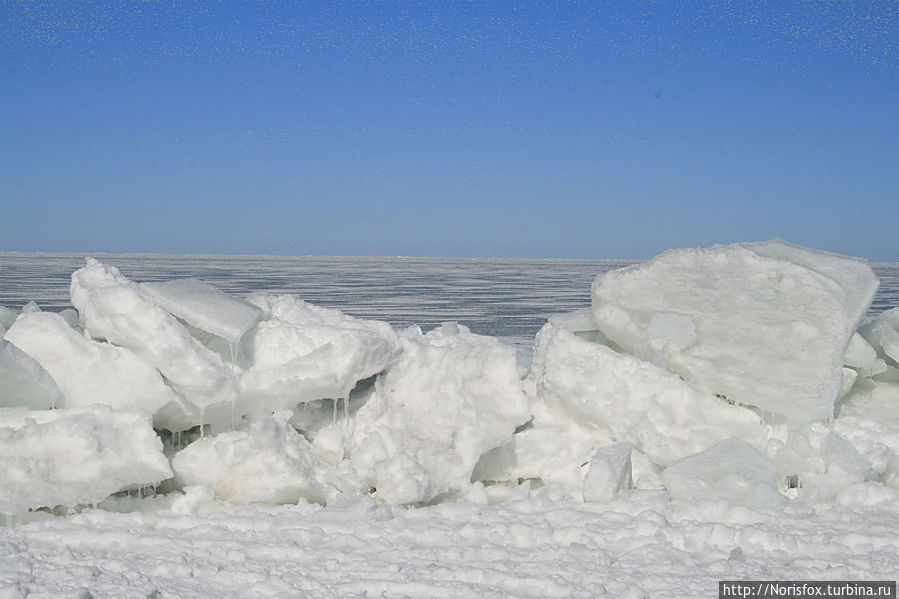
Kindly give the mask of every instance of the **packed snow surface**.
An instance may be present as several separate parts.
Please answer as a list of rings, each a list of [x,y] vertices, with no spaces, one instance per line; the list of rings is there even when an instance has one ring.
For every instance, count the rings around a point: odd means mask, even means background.
[[[878,283],[866,262],[776,241],[666,252],[656,260],[596,276],[590,309],[554,315],[534,339],[533,354],[450,320],[426,332],[348,315],[289,295],[259,291],[239,298],[196,278],[137,283],[93,258],[71,275],[71,309],[44,312],[36,303],[0,313],[0,544],[0,596],[118,597],[273,596],[344,597],[671,597],[715,595],[718,579],[896,579],[899,555],[899,309],[863,321]]]

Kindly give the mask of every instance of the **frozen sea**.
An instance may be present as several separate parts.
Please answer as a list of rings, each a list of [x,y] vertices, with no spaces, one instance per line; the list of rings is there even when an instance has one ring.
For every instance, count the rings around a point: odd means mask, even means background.
[[[103,262],[117,266],[128,279],[143,282],[192,277],[207,281],[226,292],[241,297],[253,291],[293,294],[313,304],[335,308],[357,317],[387,321],[397,329],[417,324],[426,330],[449,320],[469,326],[473,332],[494,336],[521,347],[528,347],[549,315],[590,306],[590,285],[597,274],[636,263],[628,260],[603,260],[379,257],[251,256],[132,254],[90,254]],[[86,254],[0,253],[0,305],[19,310],[27,301],[35,301],[42,309],[55,311],[69,306],[70,273],[83,266]],[[875,263],[871,265],[882,282],[871,308],[872,315],[899,304],[899,263]]]
[[[0,525],[0,599],[33,597],[140,598],[237,597],[385,598],[700,597],[717,597],[718,580],[895,580],[899,575],[899,505],[894,492],[848,494],[840,501],[810,506],[798,500],[777,511],[732,506],[725,501],[669,502],[665,491],[636,490],[607,504],[571,504],[551,492],[521,493],[496,506],[462,500],[417,509],[376,504],[370,497],[327,507],[311,505],[233,507],[222,504],[200,490],[154,497],[120,496],[97,506],[54,516],[40,511]],[[127,255],[94,255],[137,282],[196,276],[238,296],[254,291],[295,294],[311,303],[338,308],[352,315],[387,321],[399,328],[417,324],[426,329],[445,321],[457,321],[526,349],[548,315],[588,306],[592,279],[599,273],[631,263],[617,260],[556,260]],[[32,299],[47,311],[68,307],[69,274],[84,264],[83,254],[0,254],[0,304],[17,310]],[[899,264],[874,264],[882,283],[870,313],[899,305]]]

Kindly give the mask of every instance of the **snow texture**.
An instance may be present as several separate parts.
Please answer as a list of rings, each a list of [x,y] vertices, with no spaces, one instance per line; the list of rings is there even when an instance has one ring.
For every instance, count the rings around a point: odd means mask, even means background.
[[[608,503],[571,503],[546,496],[513,498],[494,506],[461,501],[414,509],[378,505],[372,497],[327,508],[306,504],[276,507],[256,506],[233,509],[216,503],[203,488],[193,487],[185,492],[141,500],[124,497],[64,518],[43,517],[0,529],[0,587],[7,596],[84,597],[302,597],[311,599],[435,597],[439,598],[602,599],[641,596],[663,599],[716,596],[718,580],[895,580],[899,558],[896,496],[887,490],[864,493],[867,503],[829,503],[814,509],[797,503],[766,511],[731,505],[724,501],[669,502],[665,491],[631,491]]]
[[[171,477],[172,473],[161,442],[152,429],[149,417],[144,413],[102,406],[69,410],[61,409],[44,411],[0,410],[0,514],[9,514],[33,508],[94,504],[121,490],[154,485]]]
[[[315,471],[316,460],[310,444],[287,423],[288,413],[255,421],[247,431],[232,431],[194,441],[174,456],[172,463],[176,481],[180,486],[209,485],[218,499],[236,504],[265,503],[273,504],[296,503],[302,498],[309,501],[325,503],[324,486],[318,481]]]
[[[361,475],[369,480],[380,498],[390,503],[412,503],[432,500],[441,494],[458,491],[469,486],[472,472],[482,454],[509,441],[515,429],[529,419],[530,414],[519,376],[514,351],[492,338],[474,334],[462,325],[446,324],[424,335],[400,337],[402,353],[383,377],[379,377],[370,396],[352,418],[348,443],[350,459]]]
[[[265,319],[246,338],[246,352],[249,365],[240,378],[240,394],[255,401],[259,409],[265,411],[291,409],[301,403],[322,399],[346,399],[357,382],[375,375],[385,369],[399,349],[399,342],[391,327],[384,323],[353,318],[336,310],[314,306],[293,297],[255,294],[248,300],[259,307]]]

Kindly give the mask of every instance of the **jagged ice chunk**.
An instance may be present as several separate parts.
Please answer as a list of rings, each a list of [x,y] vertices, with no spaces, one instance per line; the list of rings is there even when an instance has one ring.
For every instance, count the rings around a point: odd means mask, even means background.
[[[262,319],[262,311],[256,306],[228,295],[209,283],[195,279],[188,278],[157,282],[145,282],[140,284],[150,298],[170,313],[197,328],[222,338],[232,345],[236,345],[247,331],[254,327]]]
[[[158,371],[140,359],[128,349],[94,341],[72,329],[62,316],[48,312],[32,312],[21,315],[5,336],[39,362],[54,379],[62,392],[62,397],[55,407],[69,408],[98,403],[114,407],[139,409],[151,415],[164,405],[177,399],[174,393],[164,382]]]
[[[787,498],[778,492],[776,467],[774,463],[757,450],[740,439],[729,438],[702,452],[682,459],[666,468],[662,473],[662,479],[673,499],[691,501],[724,498],[733,504],[762,509],[776,508],[787,502]]]
[[[153,485],[171,477],[172,473],[161,442],[152,429],[149,417],[145,413],[129,410],[115,410],[105,406],[92,406],[88,408],[42,411],[0,410],[0,512],[11,513],[39,507],[72,506],[99,502],[117,491]]]
[[[781,415],[794,424],[833,416],[834,404],[841,387],[843,355],[859,321],[877,289],[877,279],[865,261],[775,241],[667,251],[650,262],[599,275],[592,286],[593,314],[601,332],[625,351],[674,372],[706,392]]]
[[[551,408],[560,409],[602,431],[616,441],[628,441],[659,465],[664,465],[707,448],[728,437],[738,436],[759,447],[764,445],[766,433],[757,414],[743,407],[732,405],[696,389],[674,374],[633,356],[618,353],[607,347],[581,339],[571,332],[546,324],[537,335],[533,375],[537,384],[537,395]]]
[[[12,343],[4,339],[0,339],[0,407],[24,407],[37,410],[51,409],[61,401],[62,396],[54,379],[37,361]]]

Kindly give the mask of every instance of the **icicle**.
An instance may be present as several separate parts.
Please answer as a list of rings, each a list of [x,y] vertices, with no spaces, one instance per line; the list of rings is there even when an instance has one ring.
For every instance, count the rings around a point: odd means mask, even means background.
[[[230,360],[230,368],[232,373],[236,373],[236,354],[237,352],[235,343],[229,342]],[[230,401],[231,415],[231,431],[235,430],[236,426],[235,421],[235,409],[236,397],[232,397]]]

